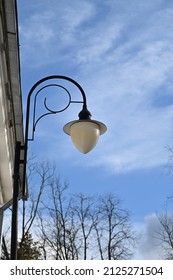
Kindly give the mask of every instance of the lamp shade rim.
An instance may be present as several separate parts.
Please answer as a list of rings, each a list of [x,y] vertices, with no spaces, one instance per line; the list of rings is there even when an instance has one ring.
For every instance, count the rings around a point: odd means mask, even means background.
[[[99,128],[100,134],[101,135],[105,133],[107,129],[106,125],[99,121],[95,120],[73,120],[75,121],[68,122],[68,123],[64,125],[63,129],[66,134],[70,135],[71,126],[76,123],[83,122],[88,122],[97,124]]]

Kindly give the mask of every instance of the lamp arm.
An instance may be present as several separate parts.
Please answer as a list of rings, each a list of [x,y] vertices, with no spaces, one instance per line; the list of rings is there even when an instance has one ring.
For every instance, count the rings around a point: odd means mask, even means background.
[[[68,81],[75,85],[79,90],[82,96],[83,100],[80,102],[81,101],[76,101],[72,102],[71,99],[69,103],[83,103],[83,110],[87,110],[87,104],[86,95],[82,87],[73,79],[66,76],[58,75],[51,75],[53,76],[48,76],[43,78],[34,84],[30,90],[28,94],[27,101],[26,117],[25,132],[25,145],[27,140],[28,141],[29,122],[30,114],[30,108],[31,98],[34,91],[38,86],[46,81],[54,79],[59,79]],[[52,111],[50,112],[55,114],[61,112],[59,111]],[[63,88],[68,92],[69,96],[70,94],[64,87],[58,85],[58,86]],[[40,89],[37,93],[37,94],[42,91]],[[45,106],[47,110],[49,109]],[[47,87],[50,86],[52,85],[48,85]],[[68,105],[65,109],[67,109]],[[44,86],[43,88],[45,88]],[[45,115],[47,115],[46,113]],[[32,140],[31,138],[30,140]]]
[[[79,114],[79,119],[90,119],[91,115],[87,108],[87,104],[86,95],[82,87],[73,79],[69,77],[61,75],[51,75],[53,76],[48,76],[43,78],[34,84],[30,90],[28,94],[27,101],[26,115],[25,130],[25,135],[24,144],[23,151],[24,149],[23,162],[23,186],[22,188],[23,196],[25,196],[25,192],[26,172],[27,156],[28,144],[29,139],[30,141],[34,140],[34,134],[36,125],[41,118],[47,115],[59,113],[67,109],[71,102],[72,103],[82,103],[83,107],[80,113]],[[55,85],[64,89],[65,89],[69,96],[69,103],[63,110],[59,111],[53,111],[48,108],[46,104],[46,98],[44,103],[46,108],[48,112],[44,114],[40,117],[38,119],[34,124],[33,122],[32,134],[32,138],[30,139],[28,138],[29,130],[30,111],[31,99],[32,95],[37,87],[41,84],[45,82],[53,79],[64,80],[68,81],[76,86],[79,90],[82,96],[82,101],[71,101],[71,96],[67,89],[64,87],[59,85]],[[36,98],[39,92],[46,87],[53,86],[51,85],[46,85],[48,86],[44,86],[39,90],[38,90],[35,97],[34,113],[34,117],[35,119],[36,99]]]

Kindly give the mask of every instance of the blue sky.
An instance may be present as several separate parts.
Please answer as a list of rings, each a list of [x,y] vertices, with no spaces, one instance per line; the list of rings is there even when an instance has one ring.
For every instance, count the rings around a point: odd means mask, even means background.
[[[122,200],[124,205],[132,214],[132,220],[135,226],[144,236],[137,256],[143,258],[156,258],[160,252],[158,246],[148,248],[146,253],[146,244],[154,245],[150,233],[152,227],[157,226],[155,213],[162,211],[167,196],[171,194],[173,182],[167,168],[169,154],[166,147],[173,145],[173,97],[172,93],[173,75],[173,1],[169,0],[39,0],[23,1],[18,1],[22,87],[24,105],[26,103],[26,96],[33,84],[45,76],[56,74],[68,76],[76,80],[85,90],[88,102],[88,107],[94,118],[106,123],[108,129],[107,133],[101,136],[95,149],[86,155],[80,154],[73,146],[68,136],[63,133],[62,129],[64,124],[76,118],[81,108],[80,104],[75,107],[72,103],[70,108],[63,113],[46,118],[38,124],[34,143],[30,144],[29,149],[40,159],[55,160],[60,176],[69,182],[71,193],[78,192],[89,194],[112,192],[118,195]]]

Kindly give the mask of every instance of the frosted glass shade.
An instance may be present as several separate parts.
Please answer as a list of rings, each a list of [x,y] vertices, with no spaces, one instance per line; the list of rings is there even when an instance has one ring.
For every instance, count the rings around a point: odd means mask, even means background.
[[[85,154],[92,150],[98,142],[99,136],[106,132],[107,128],[104,124],[98,121],[88,120],[79,120],[77,121],[73,121],[69,123],[67,123],[64,127],[64,132],[71,136],[72,141],[73,143],[79,151]]]
[[[71,134],[70,132],[71,138],[73,143],[79,151],[85,154],[92,150],[94,148],[98,141],[100,134],[99,130],[99,126],[95,123],[91,122],[86,122],[86,121],[84,122],[80,122],[74,123],[71,127]]]

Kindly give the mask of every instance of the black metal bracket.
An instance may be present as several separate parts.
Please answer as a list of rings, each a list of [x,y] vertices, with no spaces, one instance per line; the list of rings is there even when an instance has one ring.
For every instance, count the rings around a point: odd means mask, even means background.
[[[14,166],[13,185],[13,194],[12,213],[12,220],[11,239],[11,259],[13,260],[17,259],[17,240],[18,222],[18,208],[19,190],[19,182],[20,176],[19,172],[20,166],[20,158],[21,146],[21,142],[16,141],[15,154]]]
[[[64,111],[69,107],[71,103],[79,103],[83,104],[83,106],[82,110],[79,114],[79,118],[86,119],[90,118],[91,114],[87,109],[86,95],[82,87],[74,80],[65,76],[55,75],[53,76],[49,76],[42,79],[35,84],[31,89],[28,95],[27,104],[26,120],[25,141],[33,141],[34,139],[34,135],[36,127],[38,123],[43,117],[51,114],[55,114],[60,113]],[[45,98],[43,104],[47,112],[41,115],[37,118],[36,119],[37,99],[40,93],[43,93],[44,90],[53,87],[57,89],[60,88],[64,90],[68,97],[68,100],[67,104],[63,109],[59,110],[53,110],[48,107],[47,102],[47,98]],[[75,85],[78,89],[82,96],[82,100],[73,100],[70,92],[65,86],[58,84],[60,83],[54,82],[57,80],[65,80]],[[29,123],[30,107],[31,101],[31,97],[34,93],[33,112],[33,118],[32,125],[31,138],[28,138]],[[51,80],[53,80],[53,82],[42,86],[43,87],[39,88],[40,85]]]
[[[25,194],[26,170],[27,157],[28,141],[33,141],[34,139],[34,135],[36,126],[39,121],[44,117],[51,114],[55,114],[60,113],[64,111],[69,107],[71,103],[79,103],[83,104],[82,110],[79,114],[79,119],[90,119],[91,115],[87,108],[87,104],[86,95],[82,87],[74,80],[73,79],[66,76],[58,75],[51,75],[53,76],[48,76],[40,80],[36,83],[33,86],[29,92],[27,100],[26,120],[25,131],[24,157],[23,159],[24,163],[23,178],[23,197]],[[68,104],[61,110],[51,110],[47,105],[47,99],[44,100],[44,105],[47,111],[47,113],[43,114],[39,117],[36,119],[37,98],[39,93],[43,92],[43,89],[47,88],[53,86],[64,89],[67,94],[68,94],[69,100]],[[82,100],[72,100],[71,94],[68,89],[58,83],[55,83],[56,80],[64,80],[69,82],[78,88],[79,92],[82,96]],[[33,116],[32,131],[32,137],[30,138],[28,137],[29,131],[30,108],[31,102],[31,98],[34,93],[35,93],[34,102]],[[45,82],[49,82],[48,84],[44,85]],[[37,88],[41,85],[43,85],[41,88]]]

